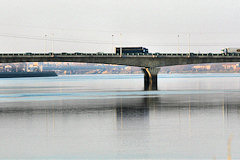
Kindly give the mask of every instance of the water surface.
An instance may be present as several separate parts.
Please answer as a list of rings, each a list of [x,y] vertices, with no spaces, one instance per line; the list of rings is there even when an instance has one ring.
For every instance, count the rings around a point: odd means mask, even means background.
[[[158,86],[158,91],[144,91],[143,80],[143,75],[85,75],[31,78],[0,79],[0,159],[133,159],[227,159],[230,154],[232,159],[240,159],[240,135],[240,74],[173,74],[169,75],[159,75]]]

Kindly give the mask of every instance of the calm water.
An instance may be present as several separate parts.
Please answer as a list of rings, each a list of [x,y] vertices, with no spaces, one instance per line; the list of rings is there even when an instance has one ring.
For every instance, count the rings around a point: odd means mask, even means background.
[[[159,75],[158,91],[143,91],[143,75],[87,75],[38,78],[0,79],[0,159],[62,159],[177,159],[240,159],[240,74],[174,74],[170,75]]]

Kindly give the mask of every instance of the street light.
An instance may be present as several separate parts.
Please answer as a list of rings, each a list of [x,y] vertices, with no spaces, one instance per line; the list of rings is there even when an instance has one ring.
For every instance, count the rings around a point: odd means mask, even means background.
[[[47,34],[45,34],[44,37],[44,43],[45,41],[44,48],[44,53],[47,53]],[[43,62],[38,62],[38,66],[40,67],[40,72],[44,71],[43,70]]]
[[[54,33],[50,34],[52,35],[52,54],[54,51]]]
[[[189,32],[188,37],[189,42],[188,40],[189,50],[189,55],[190,53],[190,38],[191,34]]]
[[[178,55],[180,53],[179,44],[179,34],[178,37]]]
[[[114,39],[114,35],[112,35],[112,53],[114,53],[114,42],[113,44]]]
[[[122,57],[122,33],[120,33],[120,57]]]
[[[47,35],[45,33],[44,37],[45,41],[44,52],[47,53]]]

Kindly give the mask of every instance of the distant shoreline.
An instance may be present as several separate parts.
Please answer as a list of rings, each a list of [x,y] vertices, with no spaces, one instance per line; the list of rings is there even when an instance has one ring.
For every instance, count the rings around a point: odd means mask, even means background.
[[[16,78],[31,77],[52,77],[59,76],[53,71],[46,71],[42,72],[0,72],[0,78]]]

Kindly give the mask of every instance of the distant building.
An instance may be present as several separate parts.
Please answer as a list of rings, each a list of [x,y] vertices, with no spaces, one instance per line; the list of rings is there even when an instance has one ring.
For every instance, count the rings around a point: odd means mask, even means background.
[[[211,65],[198,65],[191,67],[196,70],[210,70],[211,69]]]
[[[238,67],[239,69],[239,64],[224,64],[222,65],[225,70],[232,70],[236,71],[237,69]]]

